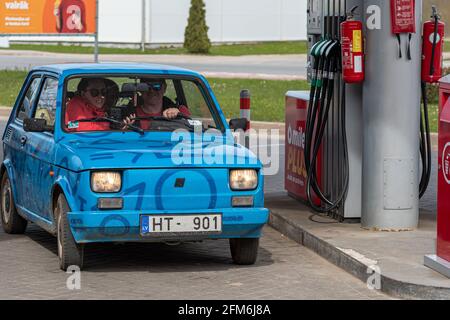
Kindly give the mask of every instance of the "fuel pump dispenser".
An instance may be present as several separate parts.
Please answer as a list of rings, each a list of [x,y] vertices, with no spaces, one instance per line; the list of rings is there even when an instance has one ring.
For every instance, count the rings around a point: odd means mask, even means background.
[[[326,18],[325,39],[315,45],[311,49],[311,54],[314,59],[314,65],[312,73],[311,91],[307,116],[305,140],[305,163],[307,174],[307,180],[306,191],[309,204],[316,211],[322,213],[327,213],[339,208],[343,201],[347,190],[348,182],[348,166],[344,165],[344,184],[336,199],[333,199],[322,190],[317,179],[317,159],[325,132],[332,104],[334,108],[335,88],[335,80],[340,69],[340,57],[341,47],[338,30],[341,18],[341,1],[337,4],[328,0],[327,4],[328,14]],[[347,159],[347,155],[345,127],[345,120],[340,127],[344,144],[344,159]],[[323,206],[317,206],[313,200],[313,196],[312,189],[320,200]],[[341,113],[341,119],[344,121],[345,117]],[[344,110],[342,105],[340,111]]]
[[[424,264],[450,278],[450,203],[449,199],[450,189],[450,102],[450,76],[442,78],[442,70],[443,54],[445,31],[445,24],[441,21],[439,16],[435,7],[433,5],[433,12],[430,21],[425,22],[423,29],[422,73],[422,85],[425,119],[427,126],[427,109],[426,84],[440,82],[439,99],[439,131],[438,154],[438,184],[437,205],[438,209],[437,224],[436,255],[428,255],[424,257]],[[429,139],[427,135],[427,159],[428,163],[430,162]],[[428,183],[431,166],[429,166],[425,175],[425,183]],[[421,150],[425,148],[421,145]],[[422,141],[424,140],[422,133]]]
[[[431,153],[426,90],[426,83],[435,82],[440,78],[443,26],[435,9],[432,20],[424,24],[424,40],[422,56],[420,50],[421,37],[417,32],[421,19],[422,0],[308,0],[308,79],[311,84],[311,90],[297,95],[292,92],[288,92],[286,118],[287,134],[295,132],[302,134],[302,144],[297,144],[302,161],[298,161],[297,176],[291,170],[295,157],[291,156],[286,163],[286,188],[290,194],[308,203],[316,212],[344,221],[361,221],[363,228],[389,230],[409,230],[418,226],[418,199],[425,193],[430,179]],[[289,138],[286,153],[292,155],[289,144]],[[419,108],[422,93],[423,111]],[[418,71],[422,62],[422,78]],[[420,150],[421,169],[417,151]],[[420,140],[416,138],[420,127]]]
[[[343,65],[341,42],[341,23],[357,23],[361,26],[363,0],[308,0],[308,43],[309,47],[308,66],[308,78],[312,89],[308,92],[288,92],[286,98],[286,156],[285,185],[290,195],[308,204],[317,212],[344,221],[359,221],[361,214],[361,171],[362,135],[361,118],[362,100],[361,85],[354,81],[355,85],[347,86],[343,80],[343,71],[348,77],[350,69],[346,69],[347,64]],[[355,56],[358,68],[363,60],[362,33],[361,27],[359,32],[354,32],[359,45],[349,51]],[[294,144],[294,134],[302,134],[302,144]],[[303,159],[295,162],[299,155]]]
[[[439,131],[438,154],[438,183],[437,206],[438,210],[437,221],[437,229],[436,254],[428,255],[424,257],[424,265],[450,278],[450,187],[450,74],[440,80],[439,107]]]

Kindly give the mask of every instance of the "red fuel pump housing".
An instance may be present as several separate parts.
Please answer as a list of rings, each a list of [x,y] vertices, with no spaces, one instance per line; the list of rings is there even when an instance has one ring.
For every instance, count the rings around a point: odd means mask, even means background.
[[[438,162],[438,192],[437,196],[438,200],[437,235],[437,256],[449,262],[450,262],[450,75],[440,80],[439,109],[439,139]]]
[[[442,77],[442,71],[443,55],[445,31],[445,24],[441,21],[437,21],[437,35],[435,35],[436,22],[433,20],[424,23],[423,30],[422,72],[422,81],[429,83],[437,83]],[[436,38],[436,44],[434,42]]]
[[[343,79],[345,83],[359,83],[363,81],[365,76],[364,67],[363,33],[363,26],[362,22],[349,19],[341,24],[342,71]]]
[[[286,93],[286,121],[285,142],[285,188],[290,196],[305,203],[308,201],[306,189],[307,185],[307,173],[304,159],[305,139],[306,123],[308,110],[309,96],[309,91],[290,91]],[[317,162],[317,179],[321,187],[322,175],[323,148],[320,147]],[[314,192],[312,192],[315,205],[320,206],[321,202]]]

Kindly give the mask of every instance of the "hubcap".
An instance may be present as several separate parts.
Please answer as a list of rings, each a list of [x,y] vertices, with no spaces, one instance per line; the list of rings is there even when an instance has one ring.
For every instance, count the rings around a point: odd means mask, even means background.
[[[5,184],[3,188],[2,197],[2,210],[4,222],[7,224],[10,220],[12,208],[12,201],[11,190],[9,180],[6,180]]]

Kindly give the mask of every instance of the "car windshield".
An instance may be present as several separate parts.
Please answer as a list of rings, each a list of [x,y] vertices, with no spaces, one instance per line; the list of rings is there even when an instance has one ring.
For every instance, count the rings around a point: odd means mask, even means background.
[[[113,131],[134,131],[142,133],[146,131],[171,131],[182,129],[193,131],[200,127],[202,130],[213,129],[223,130],[223,125],[214,105],[209,97],[206,89],[200,80],[196,79],[171,78],[166,76],[141,76],[131,75],[127,77],[119,76],[72,77],[68,80],[65,87],[64,120],[64,130],[68,132]]]

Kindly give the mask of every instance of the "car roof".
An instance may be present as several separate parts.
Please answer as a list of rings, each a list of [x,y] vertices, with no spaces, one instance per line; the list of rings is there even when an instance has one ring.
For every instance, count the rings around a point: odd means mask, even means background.
[[[30,71],[44,71],[56,73],[65,77],[80,74],[126,74],[130,73],[137,74],[156,74],[179,75],[185,75],[197,77],[201,77],[201,75],[194,71],[174,66],[156,64],[142,63],[133,63],[111,62],[109,63],[75,63],[53,64],[35,67]]]

